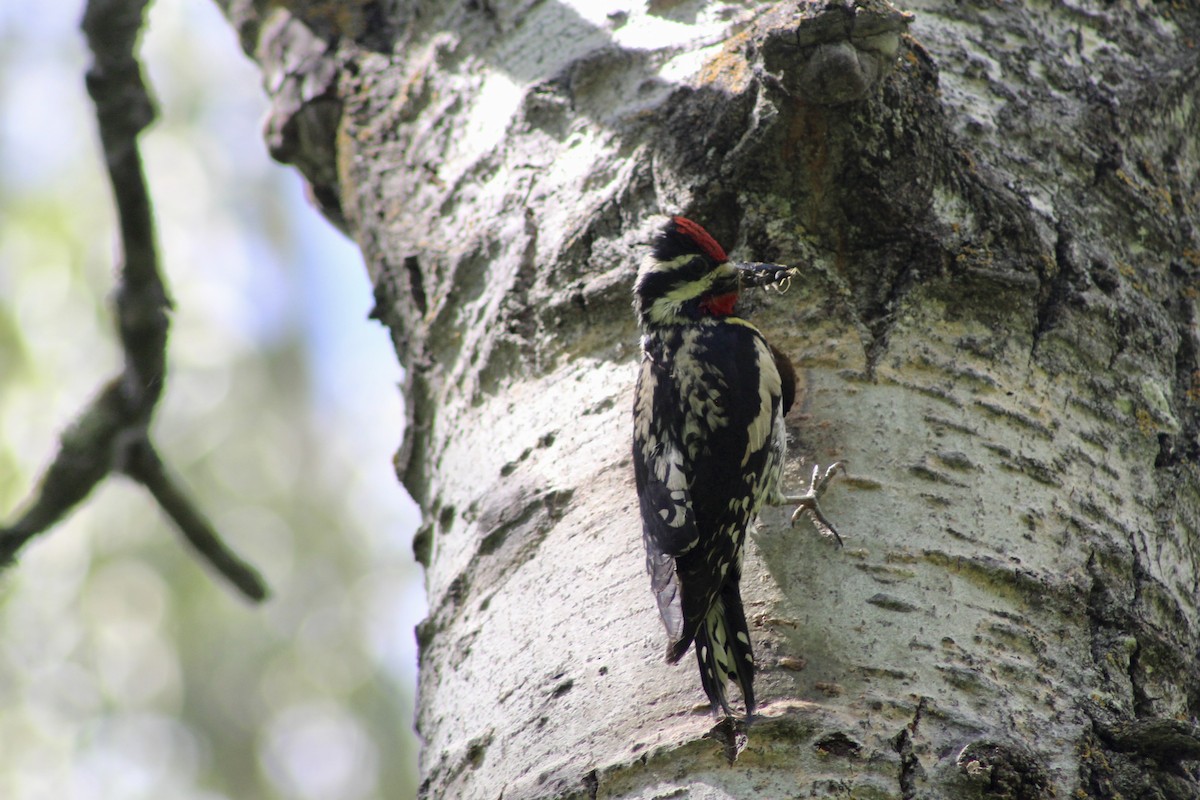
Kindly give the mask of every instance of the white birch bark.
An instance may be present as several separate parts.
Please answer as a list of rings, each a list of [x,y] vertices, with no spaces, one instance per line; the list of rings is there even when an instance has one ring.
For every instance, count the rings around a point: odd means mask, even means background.
[[[245,1],[227,9],[266,73],[277,106],[270,125],[275,153],[305,170],[324,209],[361,243],[406,371],[410,426],[397,469],[428,518],[415,547],[425,567],[431,615],[419,630],[423,795],[430,798],[639,797],[1033,797],[1196,796],[1200,523],[1200,242],[1196,233],[1200,11],[1185,4],[978,4],[920,0],[901,11],[871,0],[850,4],[432,0],[343,6],[283,2],[268,13]],[[823,504],[847,541],[841,552],[772,510],[752,538],[743,585],[759,662],[761,713],[734,765],[714,739],[692,659],[670,668],[643,565],[628,446],[637,335],[628,297],[636,266],[663,212],[697,219],[738,257],[803,265],[805,280],[752,303],[755,321],[800,367],[805,392],[790,421],[794,488],[814,461],[847,460],[852,476],[833,483]]]

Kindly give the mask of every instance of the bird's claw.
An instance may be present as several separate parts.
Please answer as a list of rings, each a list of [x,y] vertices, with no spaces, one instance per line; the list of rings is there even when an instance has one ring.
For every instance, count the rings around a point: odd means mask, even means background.
[[[839,547],[843,546],[842,539],[833,525],[824,515],[819,505],[818,497],[839,468],[845,473],[844,462],[833,462],[822,474],[819,464],[814,466],[808,489],[803,495],[783,497],[783,504],[796,504],[796,508],[791,517],[791,523],[793,527],[801,516],[806,516],[813,524],[821,535],[834,538]]]

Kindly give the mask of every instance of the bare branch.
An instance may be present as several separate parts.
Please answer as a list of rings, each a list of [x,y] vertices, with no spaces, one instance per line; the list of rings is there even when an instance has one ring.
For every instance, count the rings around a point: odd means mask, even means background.
[[[114,470],[124,472],[144,484],[199,554],[249,598],[261,601],[268,593],[260,574],[230,551],[166,469],[150,441],[148,426],[164,385],[171,302],[158,263],[152,208],[136,137],[154,120],[156,110],[144,83],[134,51],[148,0],[90,0],[81,25],[95,58],[85,80],[95,105],[100,135],[120,225],[123,257],[116,292],[117,323],[125,358],[124,370],[110,381],[61,438],[60,448],[27,508],[12,526],[0,529],[0,563],[10,562],[25,543],[60,520]]]
[[[183,535],[196,552],[246,596],[257,601],[267,597],[267,588],[259,572],[240,558],[225,545],[207,519],[193,503],[162,462],[150,441],[145,439],[128,449],[129,460],[123,465],[126,473],[146,486],[162,508],[176,524]]]
[[[114,442],[120,429],[121,419],[118,381],[114,379],[84,411],[76,422],[62,434],[59,452],[41,480],[39,488],[29,506],[12,526],[0,529],[0,564],[7,564],[29,539],[53,525],[86,496],[110,471]]]

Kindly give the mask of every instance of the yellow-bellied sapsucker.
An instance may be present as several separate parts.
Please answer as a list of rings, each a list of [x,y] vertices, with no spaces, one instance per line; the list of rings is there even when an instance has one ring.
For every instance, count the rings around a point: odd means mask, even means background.
[[[796,375],[790,361],[749,322],[733,314],[742,287],[774,284],[788,278],[795,270],[775,264],[731,263],[718,243],[698,224],[676,215],[661,229],[639,271],[634,291],[641,328],[643,354],[634,403],[633,457],[651,585],[669,638],[667,660],[675,664],[694,641],[702,685],[715,711],[733,716],[724,690],[727,678],[740,685],[748,719],[755,709],[753,682],[755,665],[739,587],[746,530],[764,504],[799,503],[792,520],[806,512],[820,529],[837,536],[817,506],[817,496],[839,464],[820,475],[816,468],[806,494],[790,498],[781,492],[780,481],[786,446],[784,416],[794,400]]]

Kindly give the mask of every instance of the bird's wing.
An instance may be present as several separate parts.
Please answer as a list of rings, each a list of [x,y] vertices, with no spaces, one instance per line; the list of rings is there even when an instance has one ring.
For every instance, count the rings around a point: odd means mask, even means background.
[[[677,416],[677,389],[666,370],[651,358],[645,358],[639,375],[635,397],[635,423],[633,458],[643,526],[643,538],[652,588],[673,650],[684,635],[684,620],[681,594],[675,567],[675,559],[696,546],[699,540],[689,487],[690,479],[679,426],[655,424]],[[688,637],[682,649],[692,640]]]

